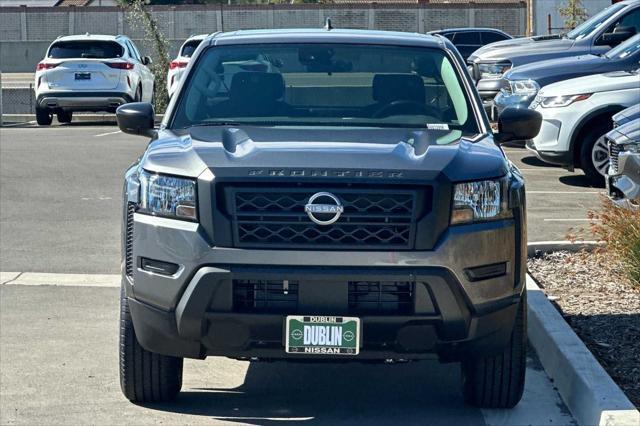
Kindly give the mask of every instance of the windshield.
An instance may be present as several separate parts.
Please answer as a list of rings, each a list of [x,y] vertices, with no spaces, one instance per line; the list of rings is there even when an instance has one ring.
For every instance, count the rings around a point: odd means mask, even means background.
[[[49,51],[48,57],[58,59],[83,58],[96,58],[100,59],[119,58],[123,56],[124,51],[122,46],[116,42],[104,41],[62,41],[53,44]]]
[[[414,127],[442,130],[457,130],[465,134],[478,134],[478,124],[472,112],[468,95],[454,66],[442,50],[410,47],[345,44],[260,44],[240,46],[224,46],[211,48],[203,53],[181,94],[173,118],[172,128],[185,128],[196,125],[239,124],[290,126],[325,126]]]
[[[569,32],[566,36],[568,39],[579,40],[584,38],[600,27],[614,14],[626,6],[618,3],[611,6],[601,11]]]
[[[191,57],[195,51],[202,41],[197,39],[195,40],[190,40],[186,42],[183,46],[181,51],[180,56],[187,57]]]
[[[607,58],[616,59],[623,59],[628,57],[634,54],[640,50],[640,34],[632,37],[619,45],[608,51],[605,55]]]

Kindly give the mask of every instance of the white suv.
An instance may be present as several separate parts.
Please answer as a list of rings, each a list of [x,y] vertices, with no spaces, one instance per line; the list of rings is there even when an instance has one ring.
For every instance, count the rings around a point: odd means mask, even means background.
[[[640,98],[640,69],[632,72],[622,71],[577,78],[556,83],[543,87],[529,107],[541,113],[543,117],[542,127],[537,137],[527,143],[527,147],[535,152],[538,157],[545,162],[560,165],[570,170],[581,168],[594,183],[603,184],[609,164],[608,149],[604,136],[612,127],[612,115],[638,102]]]
[[[35,77],[36,97],[36,117],[38,125],[50,125],[55,113],[60,123],[71,122],[73,111],[99,111],[114,112],[117,107],[126,103],[136,101],[153,102],[154,77],[148,67],[151,62],[150,57],[142,57],[133,42],[125,36],[95,35],[85,34],[57,38],[49,47],[45,57],[37,66]]]
[[[167,91],[170,98],[174,93],[185,69],[187,66],[191,57],[204,38],[206,38],[208,34],[202,34],[189,37],[183,44],[180,49],[178,55],[170,64],[167,76]]]

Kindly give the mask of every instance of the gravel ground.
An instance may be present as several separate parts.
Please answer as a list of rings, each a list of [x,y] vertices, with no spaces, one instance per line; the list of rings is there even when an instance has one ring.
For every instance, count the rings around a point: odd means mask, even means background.
[[[577,253],[557,252],[529,260],[528,265],[529,271],[569,324],[583,341],[613,379],[623,390],[636,407],[640,407],[640,289],[634,286],[620,271],[620,267],[607,260],[605,254],[593,253]]]

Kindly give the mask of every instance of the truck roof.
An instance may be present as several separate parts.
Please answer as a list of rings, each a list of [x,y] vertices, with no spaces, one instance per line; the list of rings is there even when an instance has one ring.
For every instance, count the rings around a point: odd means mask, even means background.
[[[316,43],[359,43],[389,45],[402,45],[440,48],[444,48],[445,39],[437,36],[425,34],[386,31],[346,29],[270,29],[268,30],[243,30],[221,33],[216,33],[209,36],[208,41],[215,45],[265,43],[303,43],[307,42]]]

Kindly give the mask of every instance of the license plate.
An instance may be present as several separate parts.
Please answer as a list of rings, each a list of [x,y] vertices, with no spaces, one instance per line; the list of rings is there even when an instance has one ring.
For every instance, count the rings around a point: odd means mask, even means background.
[[[355,355],[359,354],[360,330],[360,319],[355,317],[317,316],[286,316],[286,337],[285,348],[287,353],[318,355]]]
[[[91,78],[91,73],[75,73],[75,80],[90,80]]]

